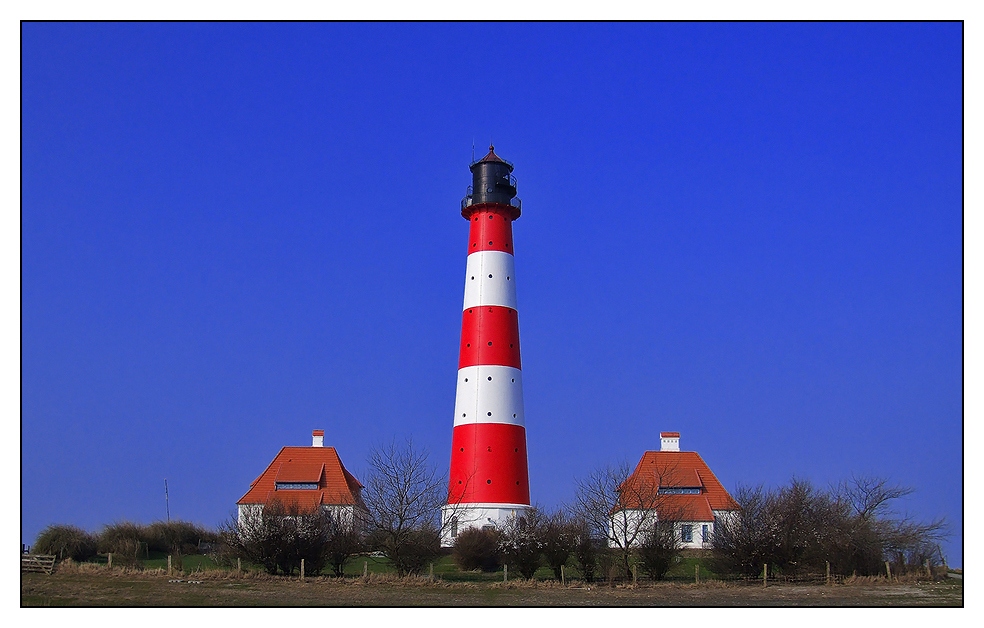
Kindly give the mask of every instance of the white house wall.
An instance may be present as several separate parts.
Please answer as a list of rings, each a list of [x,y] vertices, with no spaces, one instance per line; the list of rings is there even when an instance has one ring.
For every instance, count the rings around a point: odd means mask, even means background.
[[[357,531],[361,529],[362,523],[361,518],[355,517],[356,511],[354,505],[322,505],[321,509],[326,512],[330,513],[334,516],[346,526]],[[260,516],[265,506],[261,504],[238,504],[237,520],[240,527],[243,523],[244,517],[248,516],[247,513],[252,513]]]
[[[641,528],[648,524],[643,518],[652,515],[646,511],[634,509],[633,510],[619,511],[614,514],[609,531],[612,538],[609,538],[608,545],[612,547],[624,546],[627,542],[629,547],[636,547],[641,543],[643,536]],[[682,549],[704,549],[710,547],[714,531],[714,522],[702,521],[680,521],[674,523],[674,534]],[[682,531],[684,525],[692,525],[692,542],[682,542]],[[713,511],[714,517],[725,518],[736,516],[735,511]],[[708,526],[708,537],[706,543],[702,538],[702,528],[704,524]],[[638,531],[634,538],[626,539],[636,531]],[[615,541],[616,537],[619,542]]]

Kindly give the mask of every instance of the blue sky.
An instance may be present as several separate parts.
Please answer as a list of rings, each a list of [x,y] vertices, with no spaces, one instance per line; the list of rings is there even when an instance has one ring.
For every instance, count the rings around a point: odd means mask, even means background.
[[[26,23],[22,27],[21,384],[21,524],[24,543],[49,523],[71,523],[92,530],[121,519],[149,522],[164,517],[163,478],[168,480],[171,516],[215,526],[229,517],[237,500],[283,445],[307,445],[318,427],[358,477],[373,444],[411,436],[443,471],[449,462],[467,233],[458,205],[470,180],[468,162],[494,142],[497,153],[515,163],[523,214],[514,227],[532,499],[549,509],[572,498],[575,478],[611,461],[636,462],[664,430],[680,431],[682,449],[699,451],[725,485],[780,485],[795,476],[823,485],[860,473],[882,475],[916,490],[899,508],[919,518],[947,517],[954,535],[944,548],[949,563],[961,565],[963,472],[962,306],[963,300],[962,25],[953,23]]]

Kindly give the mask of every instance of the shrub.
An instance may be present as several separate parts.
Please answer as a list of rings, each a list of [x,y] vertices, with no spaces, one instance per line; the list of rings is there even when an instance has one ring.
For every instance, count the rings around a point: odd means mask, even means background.
[[[183,521],[158,521],[151,524],[146,531],[148,547],[150,551],[156,551],[174,555],[181,554],[187,555],[201,553],[199,548],[204,544],[215,545],[220,541],[220,535],[199,525]]]
[[[478,569],[489,572],[496,571],[501,565],[497,550],[498,536],[494,530],[486,530],[475,528],[470,528],[460,533],[456,538],[452,553],[455,564],[462,570],[471,570]]]
[[[672,521],[658,521],[651,530],[645,532],[637,551],[637,556],[644,572],[654,580],[663,580],[673,561],[681,551],[680,542],[676,534],[674,525]]]
[[[540,565],[542,557],[542,549],[541,532],[545,524],[545,519],[536,508],[530,508],[521,516],[506,521],[499,529],[498,542],[499,551],[505,563],[518,572],[523,578],[531,579]]]
[[[334,575],[338,577],[343,576],[345,564],[350,557],[362,551],[363,543],[360,535],[346,525],[335,525],[329,532],[323,552],[327,564],[332,567]]]
[[[572,528],[573,540],[572,554],[583,579],[589,583],[594,582],[597,571],[597,564],[601,554],[605,552],[606,548],[604,539],[596,539],[592,538],[588,524],[583,519],[576,519],[571,524]]]
[[[403,536],[399,547],[391,546],[383,550],[390,559],[398,574],[405,575],[418,575],[422,573],[427,565],[441,555],[439,531],[429,526],[424,526],[419,528],[407,531]]]
[[[333,513],[319,508],[312,511],[274,501],[261,509],[250,509],[244,512],[241,518],[227,523],[221,533],[221,545],[229,548],[233,554],[254,563],[261,564],[271,576],[279,571],[289,576],[300,568],[303,559],[306,575],[317,576],[328,565],[332,566],[336,575],[340,575],[347,558],[361,549],[360,540],[347,523]]]
[[[60,560],[68,558],[76,562],[83,562],[97,555],[97,540],[93,535],[80,528],[69,525],[49,525],[38,536],[33,547],[34,553],[54,555]]]
[[[148,545],[149,536],[146,528],[142,525],[126,521],[122,521],[104,527],[98,536],[98,548],[100,553],[113,554],[113,564],[121,566],[136,566],[141,555],[145,555]]]
[[[561,567],[566,565],[578,542],[578,527],[567,517],[563,511],[558,511],[547,518],[540,531],[543,559],[554,573],[556,580],[561,580]]]
[[[832,572],[846,574],[873,575],[882,571],[885,560],[896,560],[893,573],[908,567],[917,569],[928,559],[932,564],[938,553],[937,542],[946,536],[946,523],[942,520],[920,523],[893,517],[888,504],[910,493],[910,489],[893,485],[880,478],[855,477],[832,490],[825,491],[815,488],[808,482],[794,479],[790,484],[771,491],[755,488],[740,487],[735,496],[741,508],[734,516],[725,518],[716,526],[713,540],[717,571],[756,575],[766,563],[772,573],[795,573],[799,571],[822,571],[829,560]]]

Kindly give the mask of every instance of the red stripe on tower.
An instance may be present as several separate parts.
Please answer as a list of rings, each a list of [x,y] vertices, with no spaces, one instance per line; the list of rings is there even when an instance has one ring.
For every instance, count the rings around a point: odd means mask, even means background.
[[[512,165],[498,157],[491,145],[488,155],[470,165],[473,181],[462,203],[462,216],[470,222],[466,270],[448,497],[443,516],[444,528],[443,545],[452,545],[457,534],[464,529],[498,524],[521,514],[530,504],[513,248],[512,224],[521,214]]]

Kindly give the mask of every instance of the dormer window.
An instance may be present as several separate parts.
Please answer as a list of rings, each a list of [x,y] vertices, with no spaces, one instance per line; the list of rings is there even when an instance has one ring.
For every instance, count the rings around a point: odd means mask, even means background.
[[[314,482],[275,482],[275,490],[314,490],[318,489],[318,483]]]
[[[700,487],[661,487],[657,490],[659,494],[672,495],[699,495],[701,491]]]

